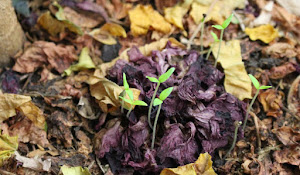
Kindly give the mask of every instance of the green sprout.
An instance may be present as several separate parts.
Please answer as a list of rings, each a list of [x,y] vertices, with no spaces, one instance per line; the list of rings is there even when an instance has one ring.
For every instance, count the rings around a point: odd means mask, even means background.
[[[260,86],[259,82],[258,81],[253,75],[249,74],[248,74],[254,86],[257,90],[255,95],[250,103],[249,108],[248,106],[247,110],[243,126],[243,130],[245,129],[248,118],[248,116],[252,107],[253,104],[258,95],[260,90],[264,89],[268,89],[272,87],[273,86]]]
[[[124,72],[123,74],[123,79],[124,91],[120,94],[119,98],[122,99],[121,104],[121,110],[123,114],[124,110],[124,102],[126,102],[131,105],[130,106],[126,116],[127,116],[128,119],[129,117],[129,116],[132,110],[134,105],[144,106],[148,106],[144,101],[136,100],[134,100],[133,93],[131,89],[130,91],[129,85],[126,78],[126,74]],[[127,93],[127,96],[128,94],[129,99],[125,98]]]
[[[160,76],[159,79],[157,79],[154,77],[145,76],[152,82],[157,83],[157,85],[152,97],[152,98],[149,109],[148,114],[148,122],[150,127],[153,128],[151,122],[151,113],[154,100],[156,96],[158,90],[161,83],[165,82],[172,74],[175,70],[175,68],[171,67],[173,68],[171,68],[165,73]]]
[[[155,106],[159,105],[158,110],[156,114],[156,115],[153,127],[152,141],[151,145],[151,149],[155,148],[154,147],[155,138],[156,130],[157,123],[161,108],[163,102],[171,93],[173,89],[173,87],[170,87],[164,90],[160,93],[159,98],[155,98],[153,105]]]
[[[233,16],[233,14],[232,14],[221,24],[223,25],[215,25],[211,26],[217,29],[222,31],[221,32],[220,38],[218,51],[216,60],[215,61],[214,67],[216,67],[220,52],[222,42],[224,31],[228,26],[230,23]]]
[[[211,34],[214,40],[214,41],[207,54],[206,59],[207,61],[212,51],[213,46],[214,48],[215,43],[219,42],[220,41],[217,36],[212,30],[211,33]]]

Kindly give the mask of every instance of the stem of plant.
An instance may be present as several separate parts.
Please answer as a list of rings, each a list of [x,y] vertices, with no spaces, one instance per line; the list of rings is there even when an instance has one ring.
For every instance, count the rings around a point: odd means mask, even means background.
[[[245,118],[243,125],[242,131],[243,130],[244,132],[248,118],[248,116],[253,104],[259,93],[259,89],[257,89],[256,93],[251,102],[247,110]]]
[[[154,149],[155,138],[156,130],[157,123],[161,108],[162,104],[160,104],[156,115],[153,128],[152,141],[151,145],[151,149]]]
[[[129,118],[129,116],[132,110],[132,105],[130,103],[130,108],[127,113],[126,117]]]
[[[122,98],[121,105],[121,112],[123,115],[124,111],[124,100]]]
[[[153,128],[152,124],[151,123],[151,114],[153,103],[157,93],[158,89],[160,85],[160,82],[158,82],[155,90],[153,94],[151,102],[149,107],[148,116],[148,123],[151,129]]]
[[[218,62],[220,52],[222,41],[224,30],[223,28],[221,31],[221,32],[219,44],[218,52],[217,57],[215,61],[214,67],[218,66],[217,65],[217,60]]]
[[[212,47],[213,48],[215,43],[213,43],[211,47],[210,47],[206,57],[206,59],[207,61],[212,51]]]
[[[201,27],[201,33],[200,40],[201,54],[201,58],[203,55],[203,40],[204,28],[205,20],[203,20],[202,23],[203,23]]]
[[[235,146],[237,139],[237,135],[239,127],[241,124],[241,122],[239,121],[235,121],[234,125],[235,125],[234,139],[231,147],[226,154],[224,158],[225,158],[230,155],[231,152]]]

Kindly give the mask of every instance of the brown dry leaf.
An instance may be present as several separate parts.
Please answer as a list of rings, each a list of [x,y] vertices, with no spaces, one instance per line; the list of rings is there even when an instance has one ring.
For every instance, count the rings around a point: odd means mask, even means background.
[[[73,23],[78,26],[84,28],[93,28],[100,24],[102,21],[103,23],[103,18],[94,15],[90,13],[89,14],[79,13],[68,7],[66,7],[62,10],[64,11],[65,18]]]
[[[198,159],[195,163],[188,164],[183,166],[180,166],[176,168],[167,168],[163,169],[160,175],[216,175],[216,174],[213,169],[212,166],[211,156],[207,153],[203,153],[202,155],[201,153]]]
[[[52,16],[50,12],[49,11],[41,15],[38,19],[37,23],[43,28],[48,31],[49,34],[53,36],[57,36],[60,33],[65,32],[65,27],[63,23],[64,22],[59,21],[53,17]]]
[[[250,174],[265,175],[266,173],[266,169],[262,162],[254,158],[252,159],[254,160],[246,159],[242,165],[243,168],[245,173]]]
[[[22,156],[17,152],[15,152],[16,158],[19,162],[21,162],[23,167],[39,171],[49,171],[51,167],[51,159],[43,160],[40,158],[39,157],[29,158]]]
[[[155,5],[158,10],[158,11],[162,13],[164,9],[168,7],[172,7],[176,5],[177,3],[181,1],[182,0],[169,0],[167,1],[155,0]]]
[[[76,131],[76,136],[79,141],[80,139],[80,142],[77,142],[78,146],[78,152],[86,156],[87,158],[88,156],[93,150],[93,149],[90,138],[88,137],[87,136],[83,131],[79,130],[80,131]]]
[[[98,4],[105,8],[108,13],[109,13],[111,17],[118,20],[124,18],[128,16],[128,11],[132,8],[132,4],[130,3],[126,3],[129,1],[127,0],[125,3],[124,0],[97,0],[97,4]]]
[[[289,110],[291,110],[296,116],[300,116],[300,100],[299,102],[300,96],[300,90],[299,92],[300,84],[300,74],[294,81],[290,87],[290,89],[288,95],[287,102]],[[297,118],[300,119],[300,117]]]
[[[18,58],[17,59],[15,65],[13,66],[13,70],[22,73],[27,73],[34,72],[36,68],[42,67],[46,64],[50,64],[49,66],[54,69],[58,71],[57,72],[61,73],[70,66],[73,61],[77,60],[77,56],[76,56],[74,47],[72,46],[55,45],[55,44],[51,42],[39,41],[35,41],[30,47],[26,49],[22,55]]]
[[[291,45],[287,43],[279,42],[278,42],[264,48],[263,51],[266,54],[272,56],[270,57],[279,58],[285,57],[290,58],[296,57],[297,53],[295,50],[295,46]]]
[[[276,67],[271,68],[269,72],[270,72],[269,78],[270,77],[272,79],[281,79],[283,78],[287,75],[295,71],[296,71],[296,69],[293,63],[289,62],[284,63],[283,65]]]
[[[277,162],[283,164],[285,163],[293,165],[298,166],[299,169],[300,167],[300,147],[299,145],[297,146],[293,146],[286,148],[285,148],[282,150],[275,151],[273,154],[273,156]]]
[[[39,127],[40,129],[44,129],[45,127],[46,121],[45,123],[45,118],[42,111],[31,101],[27,102],[18,107],[17,109],[21,112],[33,122],[35,126]]]
[[[251,81],[245,69],[244,64],[242,61],[241,53],[241,49],[239,40],[234,40],[226,42],[222,42],[221,48],[219,56],[218,62],[220,62],[224,70],[225,75],[225,79],[224,84],[226,92],[233,94],[236,97],[241,100],[247,98],[251,99],[252,86]],[[218,49],[218,44],[215,44],[212,50],[213,54],[215,58],[217,57]]]
[[[111,45],[113,45],[117,43],[117,40],[113,37],[121,36],[126,38],[127,37],[126,32],[123,27],[117,24],[109,23],[104,24],[101,28],[97,29],[95,29],[88,34],[93,37],[96,40],[104,44]]]
[[[17,108],[26,103],[31,101],[31,97],[29,96],[20,95],[14,94],[8,94],[4,93],[6,94],[0,94],[0,123],[12,116],[16,115],[16,108]]]
[[[47,134],[44,129],[40,129],[39,127],[35,126],[33,122],[26,117],[23,116],[22,115],[20,119],[17,115],[16,121],[18,122],[16,122],[8,128],[9,135],[12,136],[18,135],[18,140],[24,143],[28,143],[29,142],[32,144],[37,144],[43,146],[41,147],[46,147],[49,145],[49,141],[47,139]]]
[[[243,9],[245,6],[245,1],[243,0],[227,0],[225,1],[220,1],[216,2],[216,3],[212,9],[210,14],[206,17],[206,21],[208,21],[212,20],[221,25],[225,19],[229,17],[234,9],[236,8]],[[207,13],[211,4],[212,4],[214,0],[207,0],[203,1],[197,1],[193,2],[191,11],[190,12],[190,17],[191,15],[196,24],[198,24],[201,22],[204,13]]]
[[[284,99],[284,94],[282,91],[278,91],[278,92],[274,89],[269,89],[259,94],[258,98],[260,102],[263,106],[264,110],[267,114],[265,115],[270,116],[277,117],[283,114],[281,107],[283,106],[282,101],[283,97]]]
[[[264,42],[265,43],[269,43],[275,39],[279,36],[278,31],[279,30],[275,29],[274,28],[272,25],[268,24],[264,25],[262,25],[258,27],[252,28],[247,28],[245,29],[245,33],[249,36],[251,40],[255,41],[256,40],[260,40]]]
[[[91,95],[97,99],[100,107],[101,108],[103,112],[107,113],[116,111],[120,106],[121,105],[120,102],[119,97],[120,93],[124,90],[124,88],[119,86],[115,83],[105,78],[99,78],[99,81],[95,84],[90,84],[90,87]],[[138,100],[138,99],[140,92],[139,90],[132,88],[131,89],[133,92],[134,100]]]
[[[146,5],[146,6],[138,4],[134,9],[129,11],[129,17],[131,24],[130,28],[133,35],[134,36],[143,35],[147,33],[150,27],[151,27],[155,30],[164,33],[169,33],[171,30],[171,25],[165,20],[163,16],[161,16],[158,12],[153,9],[151,5]]]
[[[295,130],[290,127],[286,126],[284,126],[273,131],[276,135],[279,140],[285,145],[291,146],[294,145],[300,145],[300,131]]]

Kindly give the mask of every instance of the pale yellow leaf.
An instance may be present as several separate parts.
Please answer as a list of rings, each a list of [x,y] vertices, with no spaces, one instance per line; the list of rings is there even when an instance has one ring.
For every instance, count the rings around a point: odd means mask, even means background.
[[[11,157],[12,154],[17,150],[18,146],[18,138],[17,136],[13,137],[11,137],[7,135],[2,135],[0,132],[0,167],[2,166],[4,161]]]
[[[225,44],[224,40],[222,43],[219,57],[218,62],[220,62],[224,70],[225,76],[224,86],[226,91],[226,92],[230,93],[236,97],[241,100],[247,98],[251,99],[252,98],[251,94],[252,90],[251,81],[245,69],[244,64],[242,61],[241,53],[241,49],[239,40],[231,40],[233,41],[229,41]],[[212,51],[215,58],[217,57],[218,50],[219,46],[219,43],[214,45]]]
[[[104,44],[109,45],[113,45],[117,44],[117,40],[107,31],[105,31],[100,28],[92,30],[89,34],[91,36],[96,40]]]
[[[251,40],[255,41],[256,40],[260,40],[264,42],[265,43],[269,43],[279,36],[278,30],[273,27],[272,25],[268,24],[264,25],[262,25],[258,27],[252,28],[247,28],[245,29],[245,33],[249,36]]]
[[[91,174],[88,169],[89,168],[82,168],[81,166],[75,167],[69,167],[65,165],[61,167],[62,174],[65,175],[91,175]]]

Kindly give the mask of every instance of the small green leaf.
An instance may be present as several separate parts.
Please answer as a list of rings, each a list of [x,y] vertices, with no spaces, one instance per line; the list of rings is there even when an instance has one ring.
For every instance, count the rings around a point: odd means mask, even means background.
[[[129,84],[127,82],[126,75],[127,74],[123,73],[123,85],[125,90],[128,90],[129,88]]]
[[[155,98],[153,104],[153,106],[155,106],[159,105],[163,103],[163,101],[157,98]]]
[[[173,89],[173,87],[170,87],[166,89],[161,92],[159,96],[159,99],[163,101],[170,95]]]
[[[216,34],[212,31],[211,30],[211,34],[215,42],[219,42],[219,40]]]
[[[272,86],[260,86],[259,89],[267,89],[272,88]]]
[[[231,14],[223,23],[222,25],[223,29],[226,29],[230,23],[233,16],[233,14]]]
[[[175,68],[173,67],[169,69],[166,73],[162,74],[159,78],[159,82],[162,83],[166,81],[172,74],[175,70]]]
[[[159,82],[156,78],[147,76],[145,77],[147,78],[152,82],[158,83]]]
[[[118,97],[120,98],[126,102],[130,104],[134,103],[133,102],[132,100],[125,98],[121,96]]]
[[[258,81],[253,75],[249,74],[248,74],[253,84],[256,89],[259,89],[260,85]]]
[[[220,25],[213,25],[211,26],[217,29],[222,30],[225,29]]]
[[[133,94],[132,90],[128,89],[126,90],[125,90],[131,100],[133,101]]]
[[[146,103],[143,101],[137,100],[133,102],[133,105],[146,106],[148,106],[147,103]]]

